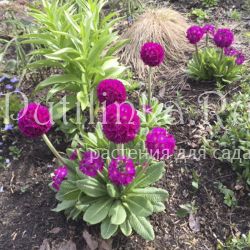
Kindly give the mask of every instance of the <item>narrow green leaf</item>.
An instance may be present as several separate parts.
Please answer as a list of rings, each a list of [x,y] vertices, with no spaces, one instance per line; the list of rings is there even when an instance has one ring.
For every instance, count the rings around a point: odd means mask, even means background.
[[[111,223],[109,218],[107,218],[102,222],[101,227],[101,235],[103,239],[108,239],[112,237],[116,232],[118,228],[118,225],[115,225]]]
[[[125,236],[130,236],[132,233],[132,228],[130,223],[128,219],[124,221],[124,223],[120,225],[120,228],[122,232]]]
[[[77,181],[77,185],[80,190],[81,190],[86,194],[91,197],[99,197],[107,195],[107,192],[105,187],[97,180],[93,178],[88,178],[90,179],[81,180]]]

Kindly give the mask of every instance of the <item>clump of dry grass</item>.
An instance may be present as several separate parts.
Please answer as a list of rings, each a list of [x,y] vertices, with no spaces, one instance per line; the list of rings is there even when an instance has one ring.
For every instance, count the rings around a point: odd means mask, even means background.
[[[126,45],[121,54],[121,58],[126,65],[131,64],[138,76],[143,78],[146,74],[147,68],[140,59],[140,47],[146,42],[156,42],[165,47],[166,55],[165,62],[161,69],[162,73],[167,74],[171,74],[170,78],[174,78],[172,74],[178,73],[173,68],[175,65],[180,71],[180,64],[184,64],[186,61],[186,53],[192,49],[188,43],[186,37],[186,31],[189,25],[186,21],[185,17],[178,12],[170,8],[164,8],[162,9],[156,9],[148,10],[138,18],[136,22],[125,32],[122,38],[130,40],[129,44]]]

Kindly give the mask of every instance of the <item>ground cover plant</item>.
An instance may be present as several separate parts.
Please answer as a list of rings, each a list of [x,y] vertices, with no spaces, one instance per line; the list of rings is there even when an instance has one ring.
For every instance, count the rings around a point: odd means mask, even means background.
[[[229,0],[211,1],[170,1],[156,0],[150,1],[58,0],[28,1],[0,1],[0,53],[4,52],[0,66],[0,249],[75,249],[198,249],[246,249],[250,248],[249,235],[250,206],[249,195],[249,60],[248,17],[245,4]],[[196,69],[196,76],[189,73],[191,63]]]

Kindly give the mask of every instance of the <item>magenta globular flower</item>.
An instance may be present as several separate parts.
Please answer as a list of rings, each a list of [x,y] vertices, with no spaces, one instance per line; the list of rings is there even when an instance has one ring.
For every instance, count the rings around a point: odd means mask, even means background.
[[[156,43],[148,42],[150,43],[145,43],[142,47],[140,52],[141,58],[145,64],[151,67],[159,66],[163,61],[165,56],[165,52],[163,47],[160,44]]]
[[[214,41],[217,46],[221,48],[225,48],[230,47],[234,40],[234,36],[233,32],[229,29],[218,29],[215,35],[214,36]]]
[[[77,159],[78,155],[77,154],[77,150],[74,150],[70,156],[70,158],[69,159],[73,161],[75,161]]]
[[[224,54],[227,56],[237,56],[239,52],[239,51],[232,47],[227,47],[229,48],[224,48]]]
[[[52,180],[53,181],[52,186],[54,188],[58,191],[60,188],[61,183],[65,180],[68,174],[68,170],[66,166],[62,166],[58,168],[57,168],[54,173],[54,176]]]
[[[214,35],[215,33],[215,26],[211,24],[208,24],[204,25],[202,29],[203,31],[203,33],[208,34]]]
[[[87,152],[83,153],[83,158],[80,162],[79,168],[82,172],[88,176],[93,177],[95,177],[98,173],[102,171],[104,167],[104,162],[102,158],[96,152],[90,151],[85,151]]]
[[[108,169],[108,174],[109,178],[114,184],[119,185],[126,185],[130,184],[133,180],[136,174],[136,172],[134,164],[132,160],[132,159],[129,158],[125,156],[119,156],[115,159],[112,159]]]
[[[239,52],[236,58],[235,63],[238,65],[242,65],[244,63],[245,59],[244,53],[243,55],[241,52]]]
[[[190,43],[193,44],[197,44],[202,38],[204,34],[203,29],[199,26],[191,26],[187,31],[187,36],[186,36]]]
[[[36,103],[30,103],[23,109],[19,111],[18,118],[18,126],[21,132],[26,136],[30,138],[35,138],[47,133],[51,128],[52,126],[52,121],[50,113],[47,107],[44,106]]]
[[[107,107],[105,113],[104,111],[103,124],[103,131],[108,140],[109,140],[117,144],[120,144],[127,143],[135,139],[136,136],[140,129],[140,119],[137,113],[137,112],[130,104],[126,103],[119,104],[115,103],[117,104],[112,104],[108,106]]]
[[[121,103],[125,101],[127,96],[126,89],[122,82],[118,80],[114,79],[108,79],[101,81],[97,87],[97,95],[100,103],[102,103],[106,102],[107,107],[108,105],[116,102]]]
[[[157,128],[154,128],[147,134],[146,139],[146,146],[149,153],[151,155],[157,159],[158,160],[160,160],[168,157],[174,154],[174,151],[176,143],[175,139],[173,135],[169,134],[165,128],[155,127]]]

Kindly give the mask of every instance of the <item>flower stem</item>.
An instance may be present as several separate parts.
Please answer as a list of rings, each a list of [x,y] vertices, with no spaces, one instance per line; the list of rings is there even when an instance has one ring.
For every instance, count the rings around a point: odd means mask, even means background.
[[[89,112],[90,118],[90,124],[94,124],[94,90],[92,89],[90,93],[90,108]]]
[[[119,154],[122,156],[126,155],[125,154],[124,150],[125,152],[124,148],[124,144],[117,144],[118,155]]]
[[[66,166],[67,165],[61,156],[55,148],[45,133],[44,135],[43,133],[42,137],[44,141],[54,155],[58,160],[61,163]]]
[[[195,44],[196,53],[197,59],[201,64],[201,58],[200,60],[199,53],[198,46],[199,45]]]
[[[149,71],[149,75],[148,90],[148,104],[151,108],[152,91],[152,69],[150,66]]]
[[[224,52],[223,48],[221,48],[220,57],[220,62],[222,60]]]
[[[206,47],[208,47],[209,37],[208,33],[206,36]]]

